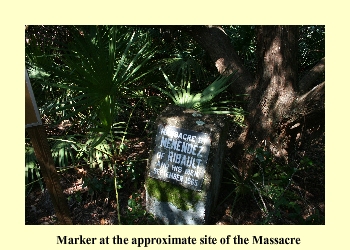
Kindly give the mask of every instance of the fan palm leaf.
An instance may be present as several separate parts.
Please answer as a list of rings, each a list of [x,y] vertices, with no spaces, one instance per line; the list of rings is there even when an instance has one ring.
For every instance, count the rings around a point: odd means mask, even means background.
[[[39,65],[56,78],[57,82],[47,82],[48,85],[71,91],[72,95],[65,101],[56,106],[55,112],[65,111],[65,115],[60,120],[67,120],[79,114],[90,114],[83,116],[88,121],[81,121],[89,125],[90,131],[93,131],[96,135],[93,145],[102,142],[110,130],[118,115],[118,110],[122,110],[127,98],[131,96],[136,84],[140,82],[144,76],[150,73],[152,69],[147,65],[155,52],[151,48],[149,42],[143,40],[139,36],[138,32],[134,31],[127,27],[113,26],[73,26],[69,28],[73,39],[65,49],[60,48],[60,63],[54,63],[53,60],[40,60]],[[52,55],[46,55],[47,58]]]

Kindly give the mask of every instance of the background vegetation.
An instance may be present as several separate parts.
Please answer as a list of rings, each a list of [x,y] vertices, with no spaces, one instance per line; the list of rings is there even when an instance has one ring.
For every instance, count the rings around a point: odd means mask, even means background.
[[[155,131],[154,121],[161,110],[171,103],[179,104],[184,97],[192,106],[205,111],[218,112],[226,116],[231,125],[230,135],[227,139],[228,148],[224,167],[226,172],[222,185],[221,198],[211,224],[324,224],[324,125],[322,121],[289,138],[293,141],[293,151],[289,153],[288,161],[281,161],[265,143],[245,150],[253,157],[251,171],[246,175],[237,163],[237,155],[230,149],[246,126],[247,117],[251,112],[244,93],[238,94],[233,91],[235,80],[241,75],[233,73],[227,82],[215,66],[210,55],[191,33],[191,27],[180,26],[26,26],[26,65],[40,112],[46,128],[53,155],[75,224],[160,224],[144,210],[144,175],[149,147]],[[53,224],[57,223],[30,141],[26,136],[25,146],[26,162],[25,168],[26,196],[26,224]],[[297,68],[299,81],[324,57],[325,26],[298,26]],[[258,41],[259,28],[254,26],[222,26],[239,59],[250,72],[259,73]],[[205,89],[209,86],[216,86],[223,79],[215,96],[210,97],[205,105],[199,105],[197,93],[211,94]],[[320,82],[324,79],[324,74],[317,77]]]

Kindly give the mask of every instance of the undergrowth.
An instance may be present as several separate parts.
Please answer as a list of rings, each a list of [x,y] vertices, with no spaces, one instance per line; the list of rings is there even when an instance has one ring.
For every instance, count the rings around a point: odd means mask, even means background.
[[[318,168],[322,171],[323,166],[317,166],[313,161],[306,157],[302,158],[297,164],[280,164],[274,160],[270,152],[262,148],[258,148],[250,153],[255,156],[255,167],[256,171],[248,175],[243,176],[240,170],[227,158],[226,162],[224,182],[231,186],[231,190],[221,203],[227,200],[232,200],[230,208],[230,215],[236,211],[238,203],[248,197],[252,198],[255,204],[258,208],[260,212],[260,219],[254,222],[254,224],[325,224],[325,218],[320,212],[318,208],[314,208],[313,212],[307,216],[304,215],[303,210],[308,203],[298,187],[297,178],[298,180],[298,174],[304,171],[308,171],[313,168]]]

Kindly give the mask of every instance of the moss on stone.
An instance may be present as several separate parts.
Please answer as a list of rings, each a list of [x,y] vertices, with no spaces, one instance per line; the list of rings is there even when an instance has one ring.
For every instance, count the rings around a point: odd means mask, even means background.
[[[170,202],[178,208],[184,211],[188,210],[192,208],[193,209],[196,204],[201,200],[202,196],[200,193],[189,189],[187,189],[181,186],[172,184],[168,182],[161,181],[153,178],[147,178],[145,183],[147,191],[150,196],[155,197],[158,201],[165,202]]]

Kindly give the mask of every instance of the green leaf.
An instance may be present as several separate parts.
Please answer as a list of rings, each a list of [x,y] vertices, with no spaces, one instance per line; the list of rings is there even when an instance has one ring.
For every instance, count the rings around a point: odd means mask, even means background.
[[[168,77],[160,67],[160,69],[166,81],[171,92],[165,90],[156,86],[153,86],[158,89],[163,93],[171,98],[174,104],[188,109],[194,109],[202,113],[221,114],[231,114],[243,116],[244,114],[243,109],[226,106],[222,106],[222,104],[229,104],[231,101],[223,101],[216,104],[217,106],[213,106],[212,99],[222,92],[234,81],[233,78],[236,72],[228,76],[220,76],[211,84],[200,93],[191,94],[191,82],[189,81],[186,83],[182,83],[180,88],[175,87],[171,82]]]
[[[43,52],[33,43],[32,49],[27,51],[32,62],[41,70],[38,75],[38,79],[46,79],[49,75],[51,80],[43,83],[48,86],[68,93],[63,100],[50,105],[49,109],[54,113],[62,115],[61,120],[78,118],[87,127],[97,129],[89,131],[97,133],[93,145],[102,142],[112,129],[112,125],[117,119],[119,111],[124,110],[123,104],[128,102],[130,97],[134,97],[135,87],[130,85],[140,85],[143,78],[153,70],[148,64],[155,52],[148,41],[139,36],[140,32],[131,27],[102,25],[104,26],[69,26],[68,30],[72,37],[68,44],[64,44],[57,54],[52,53],[55,49],[49,48]],[[59,63],[53,60],[53,58],[58,58]]]

